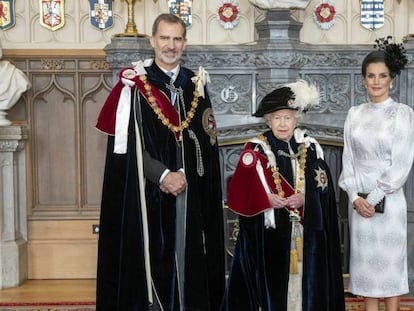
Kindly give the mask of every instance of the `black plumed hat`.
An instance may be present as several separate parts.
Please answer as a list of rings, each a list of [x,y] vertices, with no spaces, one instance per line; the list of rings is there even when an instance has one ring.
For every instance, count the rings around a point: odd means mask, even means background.
[[[291,106],[295,97],[293,91],[288,87],[282,87],[274,90],[270,93],[265,96],[260,103],[258,109],[252,116],[258,117],[262,117],[266,114],[279,110],[284,109],[293,109],[297,110],[298,109]]]
[[[262,117],[266,114],[274,112],[283,109],[299,110],[303,112],[307,110],[309,106],[318,106],[319,104],[320,96],[319,91],[315,85],[309,85],[305,80],[300,80],[296,82],[287,84],[274,90],[262,99],[257,110],[253,115],[256,117]]]

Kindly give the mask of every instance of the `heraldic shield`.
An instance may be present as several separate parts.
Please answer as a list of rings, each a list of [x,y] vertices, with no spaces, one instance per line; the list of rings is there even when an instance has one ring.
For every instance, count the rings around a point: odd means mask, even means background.
[[[384,0],[361,0],[361,25],[365,28],[371,30],[375,30],[381,28],[384,24]]]
[[[169,13],[178,16],[183,20],[187,27],[190,27],[192,24],[192,0],[168,0]]]
[[[104,31],[112,27],[113,25],[113,19],[112,0],[89,0],[90,6],[90,22],[93,27],[99,30]]]
[[[2,30],[6,30],[13,27],[15,25],[15,21],[14,0],[1,0],[0,3],[0,29]]]
[[[40,24],[44,27],[52,31],[58,30],[64,26],[65,20],[65,0],[39,0],[40,12]]]

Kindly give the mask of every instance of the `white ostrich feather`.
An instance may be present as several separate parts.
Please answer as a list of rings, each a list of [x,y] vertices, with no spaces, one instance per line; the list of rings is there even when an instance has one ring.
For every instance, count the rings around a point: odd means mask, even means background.
[[[304,80],[298,80],[298,81],[291,83],[286,84],[285,86],[289,87],[295,95],[294,104],[291,106],[297,108],[301,111],[305,111],[312,107],[316,108],[319,106],[320,98],[320,94],[318,89],[316,85],[310,84]]]

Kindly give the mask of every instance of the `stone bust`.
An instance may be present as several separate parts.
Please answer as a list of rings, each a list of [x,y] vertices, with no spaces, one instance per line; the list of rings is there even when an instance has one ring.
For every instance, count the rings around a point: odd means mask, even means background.
[[[250,3],[262,9],[268,10],[277,9],[298,8],[305,9],[311,0],[249,0]]]
[[[23,72],[8,61],[2,59],[2,52],[1,41],[0,44],[0,109],[0,126],[9,125],[12,123],[4,117],[7,114],[4,110],[10,109],[19,99],[23,93],[31,87],[31,84],[26,76]]]

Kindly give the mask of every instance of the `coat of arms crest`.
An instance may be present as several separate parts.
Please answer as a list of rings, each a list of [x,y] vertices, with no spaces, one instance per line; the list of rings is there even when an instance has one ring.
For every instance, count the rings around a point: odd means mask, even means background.
[[[89,0],[90,6],[90,22],[92,26],[100,30],[105,31],[113,26],[113,17],[112,4],[112,0]]]
[[[14,6],[14,0],[1,0],[0,3],[0,29],[5,30],[11,28],[15,25]]]
[[[371,30],[375,30],[381,28],[384,24],[384,0],[361,0],[361,25],[365,28]]]
[[[52,31],[54,31],[63,27],[65,22],[64,8],[65,6],[64,0],[39,0],[40,10],[40,24],[44,27]]]

